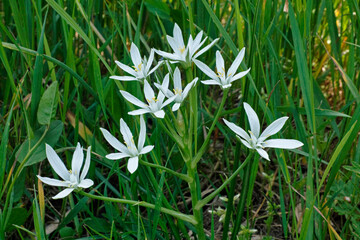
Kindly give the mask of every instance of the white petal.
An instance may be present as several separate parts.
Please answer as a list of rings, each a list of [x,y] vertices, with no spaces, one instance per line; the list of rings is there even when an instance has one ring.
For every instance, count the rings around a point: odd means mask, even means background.
[[[146,69],[146,73],[149,74],[150,74],[149,71],[151,67],[154,57],[155,52],[154,49],[151,49],[150,55],[148,60],[147,62]]]
[[[172,107],[172,111],[174,112],[178,110],[181,104],[179,103],[175,103]]]
[[[145,154],[151,151],[153,151],[151,150],[155,147],[152,145],[151,145],[144,147],[140,152],[139,154]]]
[[[171,48],[172,48],[176,55],[180,55],[181,54],[180,49],[183,46],[179,46],[179,44],[173,37],[167,36],[166,35],[167,39],[167,40]]]
[[[251,140],[250,139],[250,136],[240,127],[233,123],[228,121],[225,119],[223,119],[224,123],[235,133],[239,136],[247,141]]]
[[[264,147],[274,148],[289,149],[293,149],[298,148],[304,145],[303,144],[303,143],[297,140],[289,139],[272,139],[265,141],[263,144]]]
[[[134,77],[128,76],[110,76],[110,79],[118,80],[123,81],[138,81],[138,79]]]
[[[288,118],[289,117],[282,117],[276,120],[267,127],[260,136],[259,138],[262,138],[262,142],[263,141],[268,137],[273,135],[277,133],[281,130]]]
[[[74,189],[75,188],[67,188],[65,189],[57,194],[57,195],[54,196],[53,199],[58,199],[63,198],[69,195]]]
[[[180,69],[179,71],[178,67],[176,67],[174,73],[173,82],[174,80],[174,88],[177,90],[182,90],[181,82],[181,78]]]
[[[51,178],[46,177],[42,177],[38,175],[37,176],[43,183],[54,186],[61,186],[65,187],[69,185],[64,181],[59,180]]]
[[[107,154],[106,157],[107,158],[111,160],[116,160],[121,159],[125,157],[129,157],[130,155],[126,153],[110,153],[112,154]]]
[[[73,154],[72,161],[72,171],[75,175],[76,176],[80,176],[80,172],[82,164],[83,164],[83,160],[84,156],[82,147],[81,147],[80,143],[78,143],[76,148]]]
[[[70,174],[64,164],[58,156],[54,150],[50,145],[46,144],[46,155],[50,164],[54,170],[61,178],[65,180],[69,180],[70,178]]]
[[[206,85],[217,85],[222,86],[220,82],[213,80],[204,80],[206,81],[202,81],[200,82]]]
[[[157,65],[152,69],[148,72],[148,75],[152,74],[163,62],[164,61],[159,61]]]
[[[142,64],[142,61],[140,53],[138,47],[133,43],[131,44],[130,53],[132,61],[137,69],[138,68],[140,67],[138,66]]]
[[[173,96],[168,99],[162,104],[161,108],[163,108],[172,102],[176,99],[177,95],[175,95]]]
[[[187,96],[192,87],[195,85],[198,80],[198,78],[196,78],[186,86],[182,94],[182,99],[184,100]]]
[[[125,91],[121,90],[120,91],[120,92],[125,99],[135,105],[139,107],[143,108],[147,107],[147,105],[129,93]]]
[[[164,118],[165,114],[166,113],[162,110],[160,110],[153,113],[157,118]]]
[[[248,119],[250,126],[252,132],[255,136],[257,138],[259,137],[260,129],[260,124],[259,119],[256,113],[255,112],[248,103],[244,102],[244,105],[245,111],[248,117]]]
[[[138,158],[137,156],[135,157],[129,158],[127,166],[128,169],[131,174],[135,172],[137,170],[138,166]]]
[[[136,74],[135,70],[128,66],[118,61],[115,61],[115,62],[118,66],[119,67],[124,71],[134,76],[136,75]]]
[[[182,32],[179,26],[175,23],[173,31],[174,39],[177,41],[178,45],[183,46],[184,46],[183,35],[182,37]]]
[[[80,182],[85,178],[88,172],[90,166],[91,154],[91,146],[89,146],[87,150],[87,153],[85,163],[82,170],[80,178]]]
[[[208,76],[212,79],[218,79],[218,77],[207,65],[202,62],[198,60],[194,60],[194,62],[199,69]]]
[[[146,124],[143,116],[141,116],[140,119],[140,131],[138,141],[138,149],[140,152],[143,147],[145,142],[146,136]]]
[[[239,140],[240,138],[240,140],[246,147],[250,149],[254,149],[248,142],[238,136],[237,136]]]
[[[120,131],[122,135],[124,140],[127,145],[128,146],[132,145],[134,140],[133,141],[133,136],[128,126],[122,118],[120,120]]]
[[[163,56],[165,58],[176,61],[180,61],[182,60],[181,57],[175,54],[168,53],[160,50],[156,50],[156,53],[159,55]]]
[[[264,158],[269,161],[270,161],[268,154],[266,151],[260,148],[257,148],[256,151]]]
[[[205,52],[213,46],[219,39],[220,38],[218,38],[214,40],[208,45],[202,49],[197,53],[194,55],[193,60],[194,60]]]
[[[239,67],[244,57],[245,53],[245,48],[242,48],[241,50],[230,67],[228,70],[227,75],[228,77],[231,73],[231,75],[234,75],[237,70]]]
[[[220,55],[220,51],[217,50],[216,53],[216,68],[218,73],[223,72],[225,76],[225,67],[224,60],[221,54]]]
[[[248,70],[244,71],[241,72],[232,77],[230,82],[232,82],[237,80],[243,77],[247,74],[248,74],[248,73],[251,69],[250,67]]]
[[[134,110],[127,113],[130,115],[140,115],[145,114],[151,112],[149,109],[137,109],[139,110]]]
[[[145,97],[147,101],[151,101],[154,100],[155,96],[155,94],[153,90],[147,80],[145,80],[144,83],[144,91]]]
[[[103,128],[100,128],[101,131],[104,137],[109,144],[114,148],[121,152],[126,152],[127,149],[125,145],[124,145],[117,139],[107,130]]]
[[[94,183],[91,179],[85,179],[81,181],[79,185],[78,183],[78,187],[83,188],[87,188],[91,187]]]

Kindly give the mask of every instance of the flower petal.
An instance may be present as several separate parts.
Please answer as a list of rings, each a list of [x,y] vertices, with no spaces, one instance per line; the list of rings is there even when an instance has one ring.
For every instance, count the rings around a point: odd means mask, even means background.
[[[151,112],[149,109],[137,109],[139,110],[134,110],[127,113],[130,115],[140,115]]]
[[[176,55],[181,55],[180,49],[182,47],[178,45],[180,44],[172,37],[168,36],[167,36],[166,37],[168,42],[171,48],[172,48]]]
[[[50,164],[54,170],[61,178],[65,180],[69,180],[70,178],[70,174],[64,164],[54,150],[50,145],[46,144],[46,155]]]
[[[184,100],[187,96],[192,87],[195,86],[196,82],[197,84],[198,79],[197,76],[194,80],[193,78],[193,81],[188,84],[187,85],[184,90],[182,94],[182,99]]]
[[[273,135],[277,133],[281,130],[288,118],[289,117],[282,117],[276,120],[267,127],[260,136],[259,139],[262,138],[261,140],[263,141],[268,137]]]
[[[53,199],[58,199],[63,198],[69,195],[74,189],[75,188],[67,188],[65,189],[57,194],[57,195],[54,196]]]
[[[290,149],[294,149],[303,146],[303,143],[297,140],[291,139],[270,139],[261,144],[265,147],[273,148]]]
[[[77,143],[77,146],[73,154],[72,161],[72,171],[75,175],[75,176],[79,177],[80,176],[80,172],[82,164],[83,164],[83,160],[84,156],[82,147],[81,147],[80,143]]]
[[[110,80],[111,79],[122,81],[137,81],[139,80],[135,77],[127,76],[110,76]]]
[[[259,137],[260,129],[260,124],[259,119],[256,113],[255,112],[248,103],[244,102],[244,105],[245,111],[248,117],[248,119],[250,126],[252,132],[255,136],[257,138]]]
[[[202,49],[194,55],[193,60],[194,60],[205,52],[213,46],[219,39],[220,38],[218,38],[214,40],[208,45]]]
[[[175,61],[181,61],[182,59],[181,57],[175,54],[169,53],[159,50],[155,50],[155,52],[159,55],[160,55],[165,58]]]
[[[93,180],[89,179],[83,179],[80,183],[79,185],[78,183],[78,187],[83,188],[87,188],[91,187],[94,183]]]
[[[107,154],[106,157],[107,158],[111,160],[116,160],[121,159],[125,157],[129,157],[130,155],[126,153],[120,152],[122,153],[115,153]]]
[[[150,74],[149,71],[151,67],[152,63],[154,59],[154,55],[155,53],[154,49],[151,49],[149,58],[147,62],[146,69],[146,73],[149,74]]]
[[[136,75],[136,74],[135,70],[128,66],[118,61],[115,61],[115,62],[118,66],[119,67],[124,71],[134,76]]]
[[[134,142],[133,135],[130,130],[128,126],[125,121],[121,118],[120,121],[120,131],[122,135],[124,140],[128,147],[134,145]]]
[[[207,65],[200,61],[195,59],[194,62],[199,69],[209,77],[212,79],[218,79],[218,77]]]
[[[175,95],[169,98],[162,104],[161,108],[163,108],[169,104],[174,101],[177,96],[178,95]]]
[[[146,137],[146,124],[143,116],[141,116],[140,119],[140,131],[138,141],[138,151],[141,151],[144,145]]]
[[[133,43],[131,44],[130,53],[132,61],[134,64],[136,68],[140,68],[139,67],[142,63],[142,61],[140,53],[138,47]]]
[[[173,31],[173,34],[174,38],[177,42],[179,46],[185,46],[183,39],[182,32],[179,26],[175,23]]]
[[[237,56],[228,70],[227,75],[227,76],[234,75],[237,70],[239,67],[244,57],[245,53],[245,48],[242,48],[240,52],[239,52]]]
[[[148,76],[154,72],[164,61],[159,61],[157,65],[147,73],[148,75]]]
[[[91,154],[91,146],[89,146],[87,150],[86,158],[85,163],[82,170],[80,178],[80,182],[85,178],[88,172],[90,166]]]
[[[179,103],[175,103],[172,107],[172,111],[174,112],[178,110],[181,104]]]
[[[145,97],[148,102],[151,100],[154,100],[155,96],[155,94],[153,90],[147,80],[145,80],[144,83],[144,93]]]
[[[67,187],[68,185],[69,184],[64,181],[59,180],[51,178],[46,177],[42,177],[38,175],[37,176],[43,183],[54,186],[58,186]]]
[[[145,154],[151,151],[153,151],[151,150],[155,147],[152,145],[151,145],[144,147],[140,152],[139,154]]]
[[[120,91],[120,92],[125,99],[135,105],[139,107],[143,108],[147,107],[147,105],[129,93],[125,91],[121,90]]]
[[[256,148],[256,151],[265,159],[269,161],[270,161],[268,153],[264,150],[260,148]]]
[[[153,113],[157,118],[164,118],[165,114],[166,113],[162,110],[160,110]]]
[[[243,77],[248,74],[248,73],[251,69],[252,68],[247,69],[249,70],[243,71],[237,74],[231,78],[230,83],[239,79]]]
[[[216,68],[218,73],[222,73],[223,72],[225,76],[225,67],[224,60],[219,50],[217,50],[216,53]]]
[[[131,174],[135,172],[137,170],[138,166],[138,158],[137,156],[135,157],[129,158],[127,166],[128,169]]]
[[[236,134],[247,141],[247,143],[250,139],[250,137],[242,128],[231,122],[230,122],[223,118],[224,123]]]
[[[101,131],[104,137],[109,144],[114,148],[121,152],[126,152],[127,150],[126,146],[123,144],[116,138],[107,130],[103,128],[100,128]]]
[[[173,79],[174,83],[174,86],[175,90],[182,90],[181,81],[181,74],[179,69],[177,68],[179,67],[176,67],[174,73]]]
[[[240,139],[240,140],[246,147],[250,149],[254,149],[248,142],[241,138],[237,135],[238,139]]]
[[[204,80],[206,81],[202,81],[200,82],[206,85],[217,85],[222,86],[221,83],[215,80]]]

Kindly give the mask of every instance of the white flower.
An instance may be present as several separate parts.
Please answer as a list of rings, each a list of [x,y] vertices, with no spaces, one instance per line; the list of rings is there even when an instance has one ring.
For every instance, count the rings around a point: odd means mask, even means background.
[[[176,67],[174,74],[173,80],[174,82],[174,88],[172,93],[172,91],[168,89],[169,85],[169,74],[166,75],[163,81],[162,85],[155,83],[156,87],[164,93],[167,98],[171,98],[175,96],[176,96],[174,100],[175,103],[172,108],[172,111],[177,111],[182,103],[189,93],[191,89],[196,83],[198,79],[198,78],[193,79],[190,83],[186,85],[184,91],[182,90],[181,79],[181,75],[180,70]]]
[[[46,177],[37,176],[41,181],[49,185],[55,186],[68,187],[52,198],[55,199],[63,198],[69,195],[73,190],[81,188],[88,188],[94,184],[91,179],[85,179],[90,165],[91,151],[91,146],[88,147],[87,152],[85,163],[82,170],[81,175],[80,174],[81,168],[83,164],[83,157],[84,159],[83,149],[79,143],[78,143],[73,155],[72,160],[72,169],[68,170],[63,163],[52,147],[46,144],[46,155],[50,164],[54,170],[63,180],[63,181]]]
[[[138,167],[139,155],[145,154],[151,151],[155,147],[152,145],[144,147],[146,136],[146,126],[143,117],[140,117],[140,134],[138,140],[138,144],[137,148],[134,142],[133,136],[128,126],[123,119],[120,119],[120,130],[124,140],[125,145],[118,140],[111,134],[106,129],[100,128],[106,140],[109,144],[120,152],[118,153],[113,153],[106,155],[107,158],[113,160],[121,159],[126,157],[130,157],[128,161],[127,167],[130,173],[135,172]]]
[[[233,82],[245,76],[250,70],[250,68],[245,71],[240,72],[236,74],[235,74],[243,59],[245,54],[245,48],[242,48],[242,49],[239,53],[234,61],[226,73],[225,70],[224,60],[222,56],[218,50],[216,53],[216,69],[217,69],[216,73],[211,70],[207,65],[200,61],[196,60],[194,60],[194,62],[200,70],[204,72],[207,76],[211,78],[211,80],[201,81],[203,84],[210,85],[218,85],[222,87],[222,89],[225,89],[230,87],[232,82]]]
[[[231,122],[230,122],[225,119],[223,119],[225,123],[232,131],[236,133],[241,142],[247,147],[251,149],[255,149],[263,158],[269,160],[269,157],[267,153],[263,148],[273,148],[290,149],[294,149],[303,146],[303,143],[297,140],[289,139],[275,139],[265,140],[269,137],[279,132],[284,125],[288,117],[282,117],[276,120],[272,123],[260,134],[260,123],[257,115],[250,105],[244,102],[244,106],[248,119],[250,125],[251,131],[249,130],[250,136],[240,127]]]
[[[139,115],[147,113],[152,113],[158,118],[164,118],[165,114],[165,112],[161,109],[163,108],[174,100],[176,96],[172,96],[174,97],[167,99],[164,103],[165,96],[160,90],[157,99],[154,92],[149,83],[145,79],[144,84],[144,93],[146,100],[148,104],[146,104],[135,97],[126,91],[120,90],[121,93],[126,100],[137,106],[141,108],[142,109],[135,110],[128,113],[130,115]]]
[[[151,49],[150,55],[148,61],[145,56],[143,60],[137,47],[133,42],[131,45],[130,52],[131,58],[134,65],[133,67],[134,69],[118,61],[115,61],[118,66],[124,71],[128,73],[133,76],[111,76],[110,78],[115,80],[128,81],[132,81],[136,80],[138,81],[142,81],[145,79],[152,73],[161,65],[162,61],[159,62],[154,68],[150,69],[154,58],[154,49]]]
[[[206,42],[207,36],[202,42],[201,40],[203,35],[203,31],[197,34],[194,40],[190,34],[187,46],[185,46],[183,38],[182,32],[179,26],[175,23],[173,31],[173,37],[166,35],[169,44],[175,53],[169,53],[159,50],[155,50],[158,54],[172,61],[173,63],[177,62],[181,62],[186,65],[184,67],[189,67],[192,61],[198,57],[206,51],[215,44],[218,40],[218,38],[213,41],[208,45],[199,51],[200,47]]]

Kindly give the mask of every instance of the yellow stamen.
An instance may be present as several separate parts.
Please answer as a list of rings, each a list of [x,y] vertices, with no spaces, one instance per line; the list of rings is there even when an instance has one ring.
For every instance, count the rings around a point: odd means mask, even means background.
[[[156,102],[159,100],[155,98],[157,97],[155,97],[151,99],[154,100]]]
[[[185,45],[184,47],[180,48],[180,51],[182,54],[185,50]]]
[[[69,173],[72,174],[72,170],[69,170]]]
[[[142,67],[142,63],[141,62],[138,66],[138,67],[133,66],[133,67],[135,71],[136,72],[141,71]]]

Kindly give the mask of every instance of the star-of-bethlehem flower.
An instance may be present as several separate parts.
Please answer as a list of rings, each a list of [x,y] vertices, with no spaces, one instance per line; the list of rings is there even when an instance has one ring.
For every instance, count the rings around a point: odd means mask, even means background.
[[[46,177],[37,176],[41,181],[49,185],[55,186],[68,187],[52,198],[54,199],[63,198],[67,196],[76,189],[84,188],[88,188],[94,184],[91,179],[85,179],[89,169],[90,164],[91,152],[91,146],[88,147],[87,152],[85,163],[83,167],[83,157],[84,159],[83,149],[79,143],[78,143],[73,155],[72,159],[72,163],[71,170],[67,170],[64,164],[59,157],[52,147],[46,144],[46,155],[48,160],[50,164],[54,170],[63,180],[63,181]],[[80,175],[81,168],[82,171]]]
[[[151,49],[150,55],[148,61],[145,56],[142,60],[139,50],[136,45],[132,42],[130,50],[130,54],[133,64],[134,64],[133,69],[130,67],[118,61],[115,61],[118,66],[123,70],[133,76],[111,76],[110,78],[115,80],[128,81],[132,81],[136,80],[138,81],[142,81],[145,79],[152,73],[161,65],[162,61],[159,62],[154,68],[150,69],[153,61],[154,59],[154,49]]]
[[[193,79],[190,83],[186,85],[186,86],[183,92],[181,81],[181,75],[180,70],[176,67],[173,78],[174,83],[174,87],[173,91],[169,90],[169,74],[166,75],[161,85],[156,83],[155,82],[156,87],[164,93],[166,97],[170,99],[171,98],[175,96],[176,96],[174,100],[175,104],[172,107],[172,111],[177,111],[182,103],[189,93],[191,89],[196,83],[198,79],[198,78]]]
[[[269,160],[269,157],[267,153],[263,148],[273,148],[290,149],[294,149],[303,146],[303,143],[297,140],[291,139],[275,139],[265,140],[270,136],[274,135],[280,131],[284,125],[288,117],[282,117],[276,120],[272,123],[260,134],[260,123],[257,115],[250,105],[244,102],[244,106],[248,119],[250,125],[251,131],[249,131],[250,135],[245,132],[242,128],[238,126],[233,123],[223,119],[225,123],[237,136],[243,144],[247,147],[251,149],[255,149],[263,158]]]
[[[139,107],[140,107],[140,109],[132,111],[127,114],[132,115],[139,115],[147,113],[152,113],[158,118],[164,118],[165,114],[165,112],[161,109],[163,108],[170,103],[177,97],[175,96],[174,96],[168,99],[164,102],[165,96],[160,90],[157,99],[154,92],[149,83],[145,79],[144,84],[144,93],[146,100],[148,104],[145,103],[141,101],[128,92],[121,90],[120,91],[123,96],[126,100]]]
[[[159,50],[155,50],[157,54],[158,54],[172,61],[173,63],[180,62],[187,67],[191,66],[191,62],[205,52],[210,48],[217,42],[219,38],[215,39],[208,45],[199,51],[198,51],[205,42],[207,37],[201,41],[203,35],[203,31],[199,32],[194,40],[190,34],[190,36],[187,45],[185,46],[183,38],[182,32],[179,26],[175,23],[173,31],[173,37],[167,35],[167,40],[171,48],[173,49],[174,53],[169,53]]]
[[[138,144],[137,148],[134,142],[133,136],[128,126],[123,119],[120,119],[120,130],[124,140],[125,144],[123,144],[110,133],[106,129],[100,128],[107,142],[114,148],[120,152],[118,153],[113,153],[106,155],[107,158],[113,160],[121,159],[126,157],[130,157],[128,161],[127,167],[130,173],[132,173],[136,171],[138,167],[139,155],[145,154],[151,151],[155,147],[152,145],[146,146],[144,147],[146,136],[146,125],[144,120],[142,116],[140,118],[140,134],[138,140]]]
[[[200,61],[194,59],[194,62],[200,70],[206,74],[207,76],[211,78],[210,80],[200,81],[204,84],[209,85],[219,85],[223,89],[229,88],[231,85],[231,83],[245,76],[250,70],[250,68],[245,71],[240,72],[235,74],[241,63],[244,57],[245,53],[245,48],[242,48],[234,61],[226,73],[225,68],[224,60],[222,56],[219,51],[216,51],[216,69],[217,69],[216,73],[210,69],[207,65]]]

